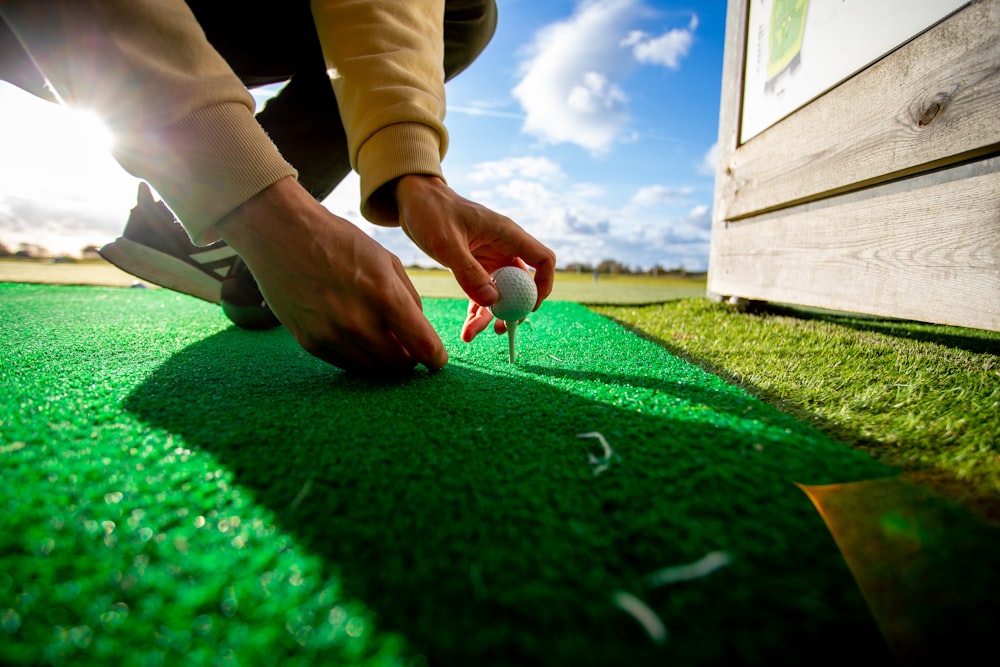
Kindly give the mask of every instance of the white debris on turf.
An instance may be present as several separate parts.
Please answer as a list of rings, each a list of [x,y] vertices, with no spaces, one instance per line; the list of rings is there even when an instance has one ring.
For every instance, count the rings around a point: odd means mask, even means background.
[[[662,586],[695,579],[706,576],[717,570],[730,564],[731,560],[728,554],[722,551],[714,551],[707,554],[699,560],[689,564],[667,567],[650,574],[647,579],[649,586],[654,587]]]
[[[704,577],[732,563],[728,552],[716,550],[691,563],[666,567],[650,574],[646,579],[647,585],[652,588],[688,581]],[[644,628],[654,643],[661,644],[667,641],[669,634],[661,618],[644,601],[632,594],[624,591],[616,591],[613,596],[613,601],[616,606],[633,616]],[[608,469],[613,458],[618,456],[601,433],[595,431],[586,433],[578,434],[578,438],[591,438],[599,441],[603,450],[603,456],[597,456],[592,453],[587,454],[595,476],[599,475]]]
[[[693,563],[667,567],[650,574],[647,578],[647,584],[652,588],[691,580],[706,576],[717,570],[730,564],[731,560],[728,554],[722,551],[713,551]],[[644,602],[632,594],[618,590],[613,597],[614,604],[635,618],[645,629],[654,643],[661,644],[668,640],[668,631],[660,617]]]
[[[647,584],[651,587],[663,586],[704,577],[729,564],[731,560],[728,554],[722,551],[713,551],[693,563],[683,565],[667,567],[653,573],[647,577]],[[614,594],[613,599],[616,606],[633,616],[645,629],[655,644],[663,644],[668,638],[668,631],[660,617],[643,601],[630,593],[619,591]]]
[[[594,468],[593,472],[596,477],[609,468],[612,458],[616,455],[604,436],[598,432],[589,432],[582,434],[578,434],[577,438],[592,438],[596,439],[601,443],[603,450],[603,457],[596,456],[592,453],[588,454],[588,458],[590,463]]]
[[[311,490],[312,484],[312,478],[306,480],[302,487],[290,505],[292,509],[297,509],[298,507]]]
[[[613,601],[619,608],[633,616],[644,628],[654,643],[661,644],[667,641],[669,635],[667,629],[658,615],[643,601],[631,594],[623,591],[616,591],[613,597]]]

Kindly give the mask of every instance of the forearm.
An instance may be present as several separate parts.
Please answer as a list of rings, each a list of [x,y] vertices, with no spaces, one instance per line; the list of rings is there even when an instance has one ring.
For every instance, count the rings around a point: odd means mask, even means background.
[[[406,174],[442,175],[440,164],[447,147],[447,133],[443,124],[445,109],[443,56],[443,0],[422,0],[418,2],[400,2],[393,0],[313,0],[312,6],[326,62],[348,137],[351,163],[361,176],[362,213],[370,220],[384,224],[396,224],[397,213],[391,187],[383,187]]]
[[[210,240],[212,226],[234,208],[280,178],[296,173],[282,158],[254,119],[253,100],[233,72],[207,41],[183,0],[10,0],[0,6],[3,15],[61,98],[74,107],[91,109],[100,115],[115,136],[114,156],[127,171],[152,183],[196,239]]]

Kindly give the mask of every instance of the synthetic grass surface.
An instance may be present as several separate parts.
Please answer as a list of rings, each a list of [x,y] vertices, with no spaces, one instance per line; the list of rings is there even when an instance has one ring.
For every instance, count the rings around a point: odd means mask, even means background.
[[[351,377],[305,354],[284,331],[246,332],[231,327],[216,307],[166,291],[0,284],[0,445],[3,509],[0,521],[0,662],[14,664],[452,664],[456,665],[841,664],[847,659],[888,660],[886,645],[824,521],[795,483],[818,485],[886,477],[893,471],[578,305],[552,302],[519,328],[519,365],[506,364],[506,340],[489,334],[466,346],[457,339],[465,302],[428,299],[424,309],[443,337],[453,360],[443,371],[388,384]],[[727,564],[696,579],[658,587],[650,575],[666,567],[695,563],[710,553]],[[624,599],[640,599],[663,622],[668,635],[648,632]],[[960,564],[988,592],[997,574]],[[965,631],[992,621],[980,613]]]

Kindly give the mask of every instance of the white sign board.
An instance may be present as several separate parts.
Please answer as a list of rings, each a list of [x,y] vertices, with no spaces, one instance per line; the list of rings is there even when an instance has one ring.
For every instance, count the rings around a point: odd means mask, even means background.
[[[966,4],[969,0],[750,0],[740,142],[745,142],[799,108],[924,31]]]

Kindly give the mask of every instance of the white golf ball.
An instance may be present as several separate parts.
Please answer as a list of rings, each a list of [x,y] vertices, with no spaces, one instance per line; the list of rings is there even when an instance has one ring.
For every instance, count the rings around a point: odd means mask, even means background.
[[[505,266],[495,271],[492,276],[499,293],[499,300],[489,308],[492,314],[499,319],[506,321],[517,321],[527,316],[534,308],[538,295],[536,286],[531,275],[526,271],[514,266]]]

